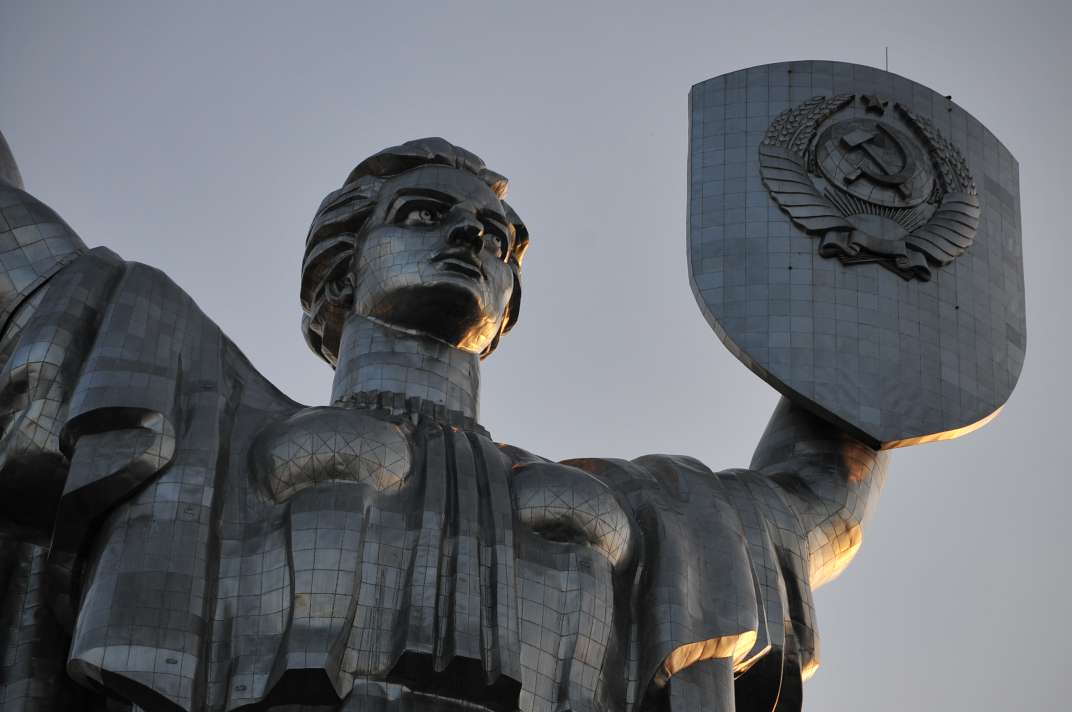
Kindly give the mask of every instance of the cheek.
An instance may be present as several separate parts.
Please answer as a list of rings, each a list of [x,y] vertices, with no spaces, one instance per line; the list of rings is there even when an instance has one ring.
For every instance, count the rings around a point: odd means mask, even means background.
[[[498,261],[493,272],[489,272],[489,286],[491,290],[491,300],[495,303],[492,306],[497,315],[502,315],[509,303],[514,282],[513,273],[510,267]]]
[[[361,242],[354,269],[359,292],[377,291],[385,285],[395,280],[409,276],[410,281],[415,278],[418,266],[427,261],[430,243],[435,241],[422,235],[415,235],[394,227],[383,227],[372,230]]]
[[[384,241],[368,238],[363,241],[356,256],[354,266],[358,277],[370,276],[369,273],[375,271],[379,265],[384,264],[384,258],[388,255],[390,251]]]

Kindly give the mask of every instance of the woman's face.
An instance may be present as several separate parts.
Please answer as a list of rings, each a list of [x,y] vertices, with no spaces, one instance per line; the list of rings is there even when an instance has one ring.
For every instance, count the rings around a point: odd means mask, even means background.
[[[381,188],[377,207],[358,237],[354,271],[354,311],[398,328],[424,333],[471,352],[482,352],[500,331],[513,288],[513,273],[508,262],[516,240],[499,198],[483,181],[466,171],[429,164],[388,180]]]

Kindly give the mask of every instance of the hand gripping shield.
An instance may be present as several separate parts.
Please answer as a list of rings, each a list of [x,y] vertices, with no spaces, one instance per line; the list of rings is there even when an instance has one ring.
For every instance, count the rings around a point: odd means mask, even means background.
[[[902,77],[870,67],[836,62],[805,61],[766,65],[726,74],[695,85],[690,94],[688,262],[691,286],[706,318],[729,350],[777,390],[878,448],[956,437],[993,418],[1011,394],[1025,358],[1025,322],[1018,165],[1007,149],[980,123],[947,97]]]

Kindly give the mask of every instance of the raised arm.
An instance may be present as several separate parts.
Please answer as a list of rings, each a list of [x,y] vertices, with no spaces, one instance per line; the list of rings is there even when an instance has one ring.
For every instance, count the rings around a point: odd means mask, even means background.
[[[671,710],[699,708],[743,712],[787,712],[802,708],[802,684],[819,666],[819,643],[811,590],[840,574],[860,546],[863,526],[875,504],[884,478],[888,457],[785,399],[778,403],[749,468],[714,472],[692,458],[648,454],[629,463],[606,460],[577,460],[564,463],[593,474],[621,493],[641,529],[643,577],[638,594],[645,603],[643,616],[649,643],[641,646],[655,657],[664,656],[650,688],[666,692]]]
[[[65,407],[62,389],[71,376],[63,366],[66,352],[78,343],[76,337],[91,326],[85,319],[60,316],[44,325],[31,326],[50,282],[62,268],[88,251],[83,242],[54,211],[25,191],[15,161],[5,140],[0,134],[0,522],[12,522],[38,530],[47,542],[66,469],[66,458],[60,451],[59,436],[61,412]]]
[[[93,290],[61,269],[87,252],[86,246],[55,212],[26,192],[8,145],[0,134],[0,631],[0,706],[5,710],[49,711],[82,708],[83,695],[66,676],[67,636],[45,599],[45,570],[53,535],[53,523],[70,464],[59,442],[71,383],[76,378],[81,361],[74,352],[86,342],[96,322]],[[56,304],[64,301],[81,306],[61,313]]]
[[[871,448],[783,397],[778,404],[758,445],[750,468],[760,472],[778,485],[789,505],[799,518],[808,543],[810,585],[815,588],[835,578],[850,562],[861,544],[863,527],[874,508],[886,476],[888,453]]]
[[[7,329],[12,315],[27,298],[63,266],[87,251],[86,246],[74,231],[50,208],[24,190],[20,173],[4,137],[0,133],[0,328]]]

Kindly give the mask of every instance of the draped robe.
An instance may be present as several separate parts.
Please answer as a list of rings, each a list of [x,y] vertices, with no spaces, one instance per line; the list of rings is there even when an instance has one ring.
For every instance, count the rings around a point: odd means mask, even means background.
[[[841,571],[859,545],[860,529],[884,476],[884,458],[782,402],[749,470],[712,471],[691,458],[655,455],[632,460],[586,459],[555,463],[493,441],[483,427],[441,409],[382,394],[361,409],[305,408],[274,389],[178,286],[157,270],[84,245],[54,213],[26,193],[0,182],[0,256],[5,257],[0,344],[0,566],[3,666],[0,670],[0,708],[7,710],[364,710],[368,709],[605,710],[799,710],[800,683],[818,663],[811,589]]]

